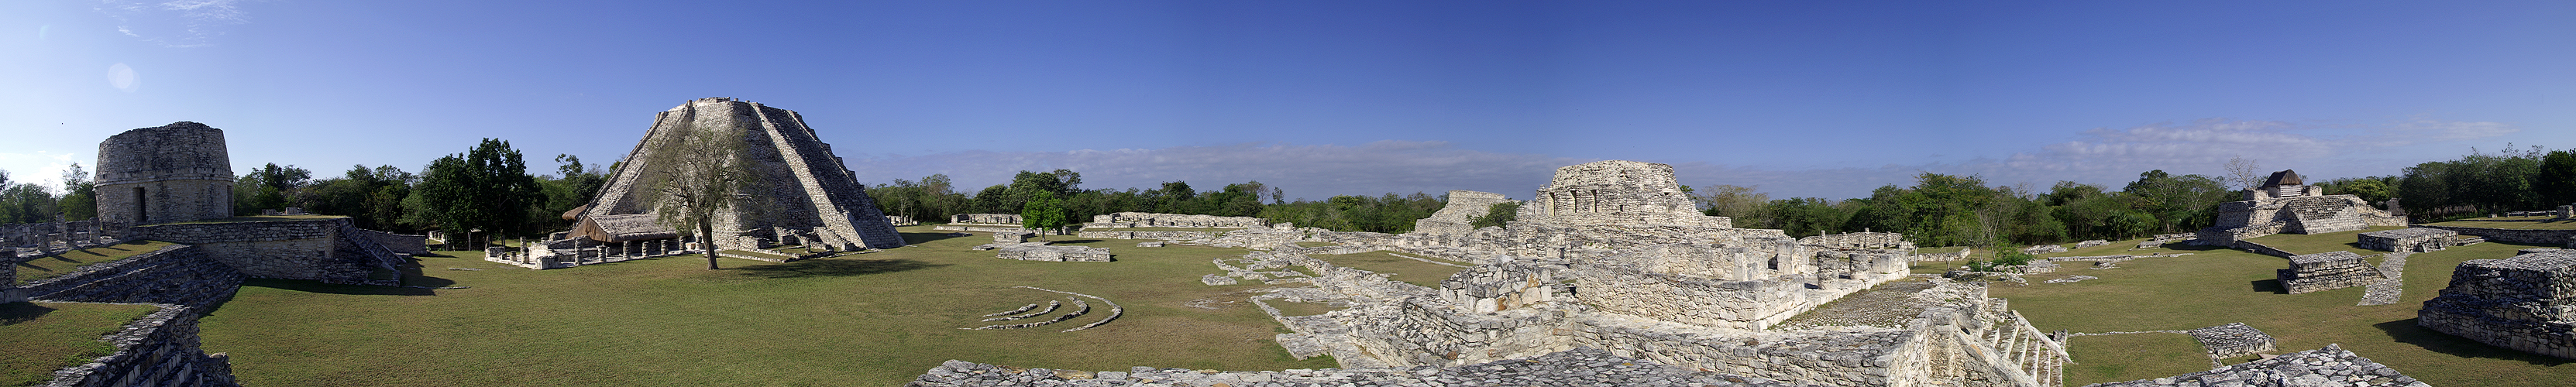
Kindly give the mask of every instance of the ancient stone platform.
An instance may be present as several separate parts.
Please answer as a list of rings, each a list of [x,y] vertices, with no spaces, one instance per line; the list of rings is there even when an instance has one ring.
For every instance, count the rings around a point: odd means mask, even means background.
[[[2276,277],[2289,293],[2296,294],[2366,285],[2383,277],[2376,269],[2366,264],[2364,257],[2347,251],[2336,251],[2324,253],[2298,255],[2290,258],[2290,268],[2277,270]]]
[[[742,138],[742,159],[749,161],[754,180],[739,192],[762,206],[735,206],[717,215],[716,235],[710,238],[719,248],[751,250],[779,245],[825,246],[844,251],[892,248],[906,245],[892,225],[838,157],[794,111],[728,98],[701,98],[657,114],[654,123],[601,189],[599,197],[574,216],[577,222],[570,235],[605,242],[668,238],[665,234],[630,237],[626,233],[599,227],[611,216],[653,213],[655,205],[646,202],[647,181],[659,151],[688,131],[710,131]],[[719,157],[723,155],[689,155],[695,157]]]
[[[2576,250],[2537,250],[2507,259],[2471,260],[2458,265],[2449,284],[2436,298],[2426,301],[2419,313],[2418,325],[2433,330],[2497,346],[2543,355],[2576,359]]]

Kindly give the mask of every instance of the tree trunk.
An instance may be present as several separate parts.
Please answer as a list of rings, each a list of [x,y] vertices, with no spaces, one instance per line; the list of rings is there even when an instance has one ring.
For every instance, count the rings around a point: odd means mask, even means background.
[[[706,221],[702,221],[699,228],[701,232],[700,242],[702,247],[706,250],[707,261],[709,270],[720,270],[717,260],[718,256],[718,248],[712,239],[712,227],[711,222]]]

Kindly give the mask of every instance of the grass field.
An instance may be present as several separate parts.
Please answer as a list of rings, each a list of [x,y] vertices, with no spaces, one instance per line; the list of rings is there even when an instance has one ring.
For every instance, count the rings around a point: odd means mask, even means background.
[[[2335,251],[2347,251],[2366,256],[2385,252],[2362,248],[2358,243],[2358,234],[2362,233],[2407,228],[2396,226],[2384,226],[2352,231],[2312,234],[2276,234],[2249,239],[2249,240],[2296,254],[2311,254]]]
[[[2320,348],[2332,342],[2436,386],[2531,386],[2576,384],[2576,367],[2563,367],[2569,360],[2526,354],[2453,337],[2414,326],[2417,309],[2447,284],[2452,269],[2465,260],[2509,257],[2527,246],[2492,242],[2409,256],[2402,298],[2393,305],[2355,306],[2364,289],[2359,287],[2292,295],[2283,293],[2272,270],[2288,267],[2282,258],[2231,250],[2180,246],[2132,251],[2128,253],[2191,252],[2189,256],[2135,259],[2112,269],[2094,270],[2075,265],[2051,274],[2028,275],[2029,286],[2000,285],[1991,289],[1991,296],[2006,298],[2039,329],[2084,332],[2179,330],[2243,322],[2276,337],[2281,353]],[[2068,341],[2076,363],[2067,367],[2068,385],[2153,378],[2206,369],[2208,362],[2188,336],[2165,334],[2078,337]],[[2354,232],[2265,237],[2264,243],[2295,252],[2341,250]],[[2101,279],[2051,285],[2041,281],[2073,275],[2091,275]],[[2123,250],[2139,241],[2113,242]],[[2078,251],[2060,255],[2106,255]]]
[[[153,241],[138,241],[86,249],[77,249],[53,256],[30,259],[16,264],[17,283],[22,284],[54,277],[68,273],[83,265],[119,260],[174,245],[173,243]]]
[[[1136,248],[1131,241],[1056,237],[1058,243],[1113,248],[1117,263],[1006,261],[967,247],[988,242],[988,236],[949,237],[926,226],[900,227],[914,247],[781,264],[737,259],[721,260],[724,270],[705,270],[702,257],[678,257],[535,271],[481,261],[473,251],[419,259],[424,271],[406,277],[409,285],[465,289],[428,289],[327,285],[306,281],[254,280],[202,321],[205,349],[231,354],[236,375],[247,385],[341,386],[346,385],[898,385],[947,359],[1028,367],[1116,370],[1139,366],[1233,369],[1323,368],[1336,366],[1330,358],[1291,359],[1270,337],[1285,331],[1250,303],[1199,303],[1193,300],[1240,301],[1262,285],[1205,286],[1198,276],[1217,272],[1210,259],[1244,251],[1190,246]],[[1096,305],[1090,315],[1049,326],[1011,330],[960,330],[989,324],[979,316],[1066,296],[1012,287],[1022,285],[1102,296],[1126,308],[1124,317],[1096,329],[1060,333],[1107,315],[1107,305]]]
[[[51,380],[53,370],[86,363],[97,357],[113,354],[114,346],[98,339],[116,331],[126,324],[155,310],[152,306],[84,303],[20,302],[0,304],[0,347],[8,350],[0,350],[0,385],[19,386],[38,384]]]

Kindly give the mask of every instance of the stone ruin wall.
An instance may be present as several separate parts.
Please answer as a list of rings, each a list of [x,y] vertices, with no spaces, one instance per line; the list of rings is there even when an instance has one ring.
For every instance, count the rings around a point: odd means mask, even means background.
[[[1011,225],[1015,226],[1023,224],[1021,215],[1011,214],[952,214],[949,224],[982,224]]]
[[[45,301],[123,303],[160,303],[205,308],[231,298],[245,277],[242,273],[213,259],[207,251],[197,246],[180,245],[119,260],[82,266],[64,275],[29,283],[24,288],[32,298]]]
[[[232,187],[234,179],[222,130],[191,122],[178,122],[161,127],[134,129],[111,137],[100,143],[95,176],[98,214],[101,219],[122,223],[147,224],[226,218],[232,216]]]
[[[2576,359],[2576,250],[2535,249],[2512,258],[2472,260],[2462,263],[2456,268],[2449,284],[2436,298],[2426,301],[2419,313],[2418,325],[2436,331],[2496,346],[2561,358]]]
[[[2453,231],[2461,235],[2465,235],[2481,237],[2488,241],[2511,243],[2549,245],[2576,248],[2576,230],[2528,230],[2470,227],[2427,225],[2417,225],[2413,227],[2447,230]]]
[[[1135,212],[1119,212],[1111,214],[1095,215],[1092,222],[1082,224],[1083,228],[1128,228],[1151,227],[1195,228],[1270,228],[1274,225],[1267,219],[1256,217],[1242,217],[1184,214],[1174,214]]]
[[[1450,190],[1447,195],[1447,201],[1443,207],[1428,218],[1417,220],[1413,231],[1421,233],[1455,235],[1473,231],[1472,223],[1474,218],[1487,215],[1493,205],[1513,201],[1501,194],[1466,190]]]
[[[390,284],[397,279],[376,279],[378,275],[395,273],[402,257],[365,235],[366,231],[356,228],[347,217],[309,220],[154,225],[134,228],[139,238],[195,245],[213,258],[251,277],[314,280],[330,283],[355,284]]]
[[[2402,374],[2394,369],[2359,356],[2333,343],[2323,348],[2281,355],[2277,357],[2223,366],[2211,370],[2160,378],[2096,384],[2088,387],[2234,386],[2263,387],[2280,386],[2326,386],[2331,385],[2381,387],[2429,387],[2429,385]]]
[[[2208,245],[2229,246],[2238,241],[2279,233],[2313,234],[2356,230],[2382,226],[2407,226],[2407,219],[2375,208],[2353,195],[2331,195],[2272,198],[2256,192],[2257,200],[2220,203],[2215,224],[2198,232],[2197,239]]]
[[[2276,278],[2289,294],[2297,294],[2366,285],[2383,277],[2377,269],[2367,264],[2365,257],[2346,251],[2335,251],[2324,253],[2290,256],[2290,268],[2276,270]]]
[[[2442,250],[2450,247],[2453,237],[2459,235],[2455,231],[2431,228],[2420,228],[2412,228],[2361,233],[2356,238],[2361,248],[2383,251],[2398,252],[2428,252]]]
[[[1568,225],[1672,225],[1732,228],[1729,218],[1702,215],[1674,178],[1671,167],[1666,164],[1611,160],[1559,168],[1551,182],[1537,191],[1536,196],[1516,217],[1522,221]]]
[[[1798,238],[1798,244],[1847,249],[1901,249],[1909,252],[1917,248],[1913,243],[1906,241],[1901,233],[1875,232],[1861,232],[1857,233],[1830,234]]]
[[[678,130],[710,130],[742,133],[744,156],[757,179],[742,193],[751,196],[748,204],[717,214],[716,234],[710,238],[719,248],[752,250],[770,247],[788,240],[840,250],[899,247],[904,244],[892,225],[837,156],[794,111],[721,97],[697,99],[656,115],[656,121],[625,160],[635,160],[612,172],[600,195],[580,218],[649,213],[651,205],[642,201],[645,161],[653,159],[658,145],[669,142]]]
[[[116,352],[88,363],[55,371],[53,380],[43,385],[51,387],[124,386],[177,386],[220,387],[237,386],[227,357],[220,354],[208,355],[200,348],[197,321],[203,313],[192,307],[164,304],[154,304],[160,309],[126,325],[102,339],[114,345]]]

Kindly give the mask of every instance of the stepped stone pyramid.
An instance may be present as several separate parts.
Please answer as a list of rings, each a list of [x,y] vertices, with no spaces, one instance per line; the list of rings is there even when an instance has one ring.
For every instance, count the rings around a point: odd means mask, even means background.
[[[608,242],[659,239],[685,234],[651,222],[653,206],[644,201],[644,177],[658,145],[682,129],[739,133],[756,179],[742,194],[751,202],[767,203],[760,207],[738,206],[718,215],[713,239],[719,248],[736,249],[798,244],[827,246],[842,250],[897,247],[905,244],[892,225],[837,156],[794,111],[722,97],[697,99],[659,114],[645,136],[628,155],[593,202],[567,215],[578,220],[569,236]]]

